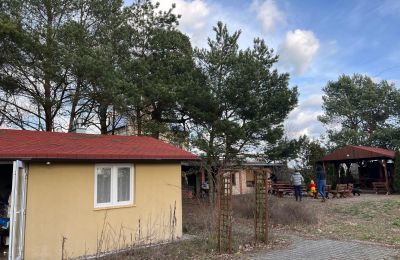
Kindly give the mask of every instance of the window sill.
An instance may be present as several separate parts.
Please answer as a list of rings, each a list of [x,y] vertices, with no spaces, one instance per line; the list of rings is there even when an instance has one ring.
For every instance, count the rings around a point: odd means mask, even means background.
[[[96,211],[112,209],[125,208],[136,207],[136,204],[129,204],[125,205],[116,205],[102,206],[96,207],[92,210]]]

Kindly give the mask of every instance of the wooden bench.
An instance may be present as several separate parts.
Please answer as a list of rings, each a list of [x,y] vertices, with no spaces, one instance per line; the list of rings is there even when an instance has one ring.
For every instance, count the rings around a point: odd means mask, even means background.
[[[280,182],[272,184],[272,187],[273,193],[279,197],[283,197],[283,195],[290,195],[294,193],[294,190],[293,185],[287,182]],[[301,188],[301,193],[305,195],[307,194],[307,190],[305,185],[302,185]]]
[[[390,192],[387,189],[386,183],[384,182],[372,182],[373,188],[376,194],[381,193],[389,194],[388,193]]]
[[[351,196],[353,189],[354,185],[350,183],[348,184],[347,185],[347,189],[346,196]]]
[[[276,196],[277,195],[279,197],[283,197],[283,195],[288,194],[294,193],[293,192],[293,186],[289,183],[284,183],[280,182],[282,183],[276,183],[272,184],[272,188]]]
[[[333,198],[345,198],[348,193],[349,195],[349,191],[348,186],[347,184],[337,184],[336,186],[336,190],[332,190],[331,193],[333,194]],[[351,191],[350,192],[351,194]]]

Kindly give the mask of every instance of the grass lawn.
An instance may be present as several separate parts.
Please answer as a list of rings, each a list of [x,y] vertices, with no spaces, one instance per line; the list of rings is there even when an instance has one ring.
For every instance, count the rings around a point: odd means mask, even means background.
[[[353,197],[342,199],[333,199],[329,200],[325,203],[308,203],[309,210],[314,211],[318,219],[317,225],[306,225],[293,227],[293,229],[309,236],[320,237],[325,237],[338,239],[361,240],[384,243],[390,245],[400,246],[400,195],[376,195],[364,194],[359,197]]]

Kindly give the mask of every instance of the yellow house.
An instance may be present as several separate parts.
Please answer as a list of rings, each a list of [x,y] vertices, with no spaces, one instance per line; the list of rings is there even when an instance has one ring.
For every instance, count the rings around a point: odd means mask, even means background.
[[[9,234],[3,234],[1,241],[3,247],[8,244],[8,259],[64,259],[100,255],[144,244],[172,240],[182,236],[181,179],[181,161],[197,159],[195,155],[149,137],[118,136],[69,133],[57,133],[11,130],[2,129],[0,133],[0,194],[9,198],[9,211],[10,223]]]

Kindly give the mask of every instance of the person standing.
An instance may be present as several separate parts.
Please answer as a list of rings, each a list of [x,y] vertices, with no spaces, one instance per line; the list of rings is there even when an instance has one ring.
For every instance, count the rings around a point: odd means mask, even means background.
[[[295,170],[295,171],[291,177],[291,180],[294,190],[295,197],[296,201],[300,200],[300,201],[302,200],[301,187],[303,181],[304,183],[304,179],[303,177],[298,170]]]
[[[322,202],[325,202],[325,195],[326,179],[326,175],[323,167],[319,164],[318,164],[316,168],[317,182],[317,187],[322,199]]]

